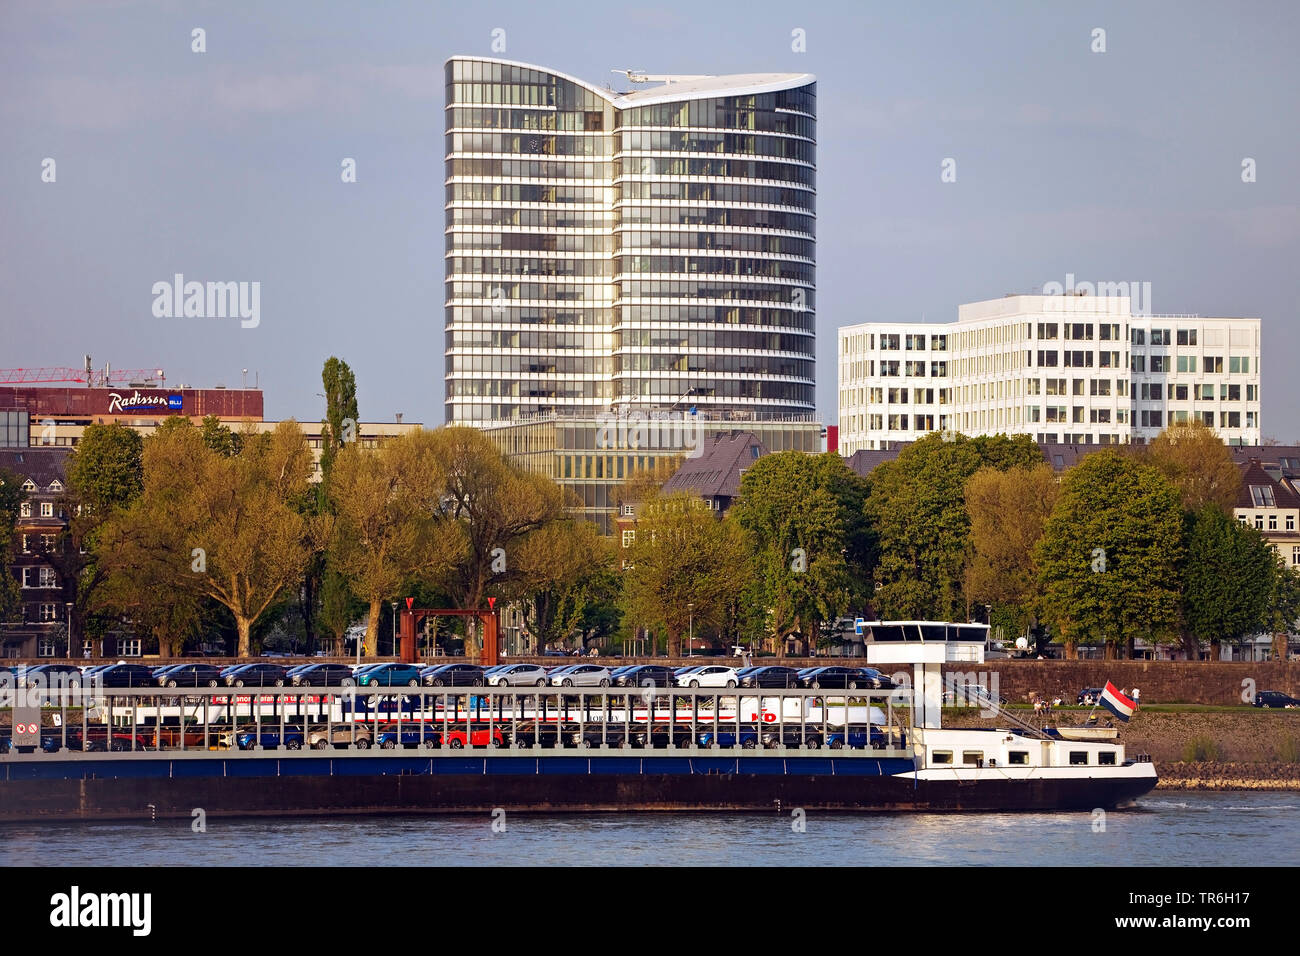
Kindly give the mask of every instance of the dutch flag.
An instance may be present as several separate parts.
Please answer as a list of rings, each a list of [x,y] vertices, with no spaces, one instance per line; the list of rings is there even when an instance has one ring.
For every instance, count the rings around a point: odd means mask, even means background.
[[[1138,707],[1137,702],[1126,696],[1110,682],[1108,681],[1098,702],[1123,722],[1127,722]]]

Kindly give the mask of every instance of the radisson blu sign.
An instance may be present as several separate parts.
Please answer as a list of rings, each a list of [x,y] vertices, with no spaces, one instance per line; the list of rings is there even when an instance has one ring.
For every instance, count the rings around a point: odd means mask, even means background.
[[[108,394],[108,413],[126,413],[135,411],[164,410],[180,413],[183,409],[183,395],[163,392],[146,392],[134,391],[127,393],[113,391]]]

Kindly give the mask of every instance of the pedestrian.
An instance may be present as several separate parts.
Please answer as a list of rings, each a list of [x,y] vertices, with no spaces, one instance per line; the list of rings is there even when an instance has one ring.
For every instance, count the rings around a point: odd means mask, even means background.
[[[1135,705],[1139,703],[1140,696],[1140,692],[1139,688],[1135,686],[1132,691],[1131,697],[1135,704]]]

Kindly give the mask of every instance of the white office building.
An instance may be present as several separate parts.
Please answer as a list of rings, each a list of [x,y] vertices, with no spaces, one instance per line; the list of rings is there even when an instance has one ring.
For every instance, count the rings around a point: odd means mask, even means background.
[[[1133,315],[1128,297],[1015,295],[960,306],[956,323],[865,323],[839,329],[839,442],[842,455],[915,440],[934,430],[970,434],[1027,434],[1044,443],[1143,443],[1152,440],[1167,424],[1201,420],[1230,444],[1260,443],[1260,320],[1256,318],[1210,318],[1193,315]]]

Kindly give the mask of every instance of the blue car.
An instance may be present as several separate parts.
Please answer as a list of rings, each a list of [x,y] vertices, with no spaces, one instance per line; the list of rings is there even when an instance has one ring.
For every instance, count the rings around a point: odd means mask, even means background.
[[[408,686],[415,687],[420,685],[420,670],[415,665],[400,663],[381,663],[357,673],[358,683],[362,686]]]
[[[861,749],[869,747],[884,747],[886,740],[885,736],[877,726],[871,726],[869,730],[862,728],[849,728],[847,732],[841,731],[830,733],[827,739],[827,746],[832,749],[842,749],[846,746],[855,749]]]
[[[388,724],[380,727],[376,737],[376,745],[385,749],[395,749],[399,744],[404,747],[415,747],[423,744],[428,747],[438,746],[441,738],[441,729],[429,724],[403,723],[399,732],[397,724]]]
[[[720,747],[733,747],[738,744],[745,749],[756,749],[759,745],[760,740],[758,730],[752,727],[743,727],[738,729],[719,729],[716,734],[716,743]],[[714,745],[715,739],[715,733],[711,731],[699,733],[699,744],[706,747]]]
[[[304,744],[304,735],[301,727],[285,726],[282,742],[279,725],[273,726],[264,726],[261,730],[260,737],[256,730],[239,732],[235,737],[237,747],[242,750],[249,750],[259,745],[264,749],[278,749],[282,746],[289,750],[300,750]]]

